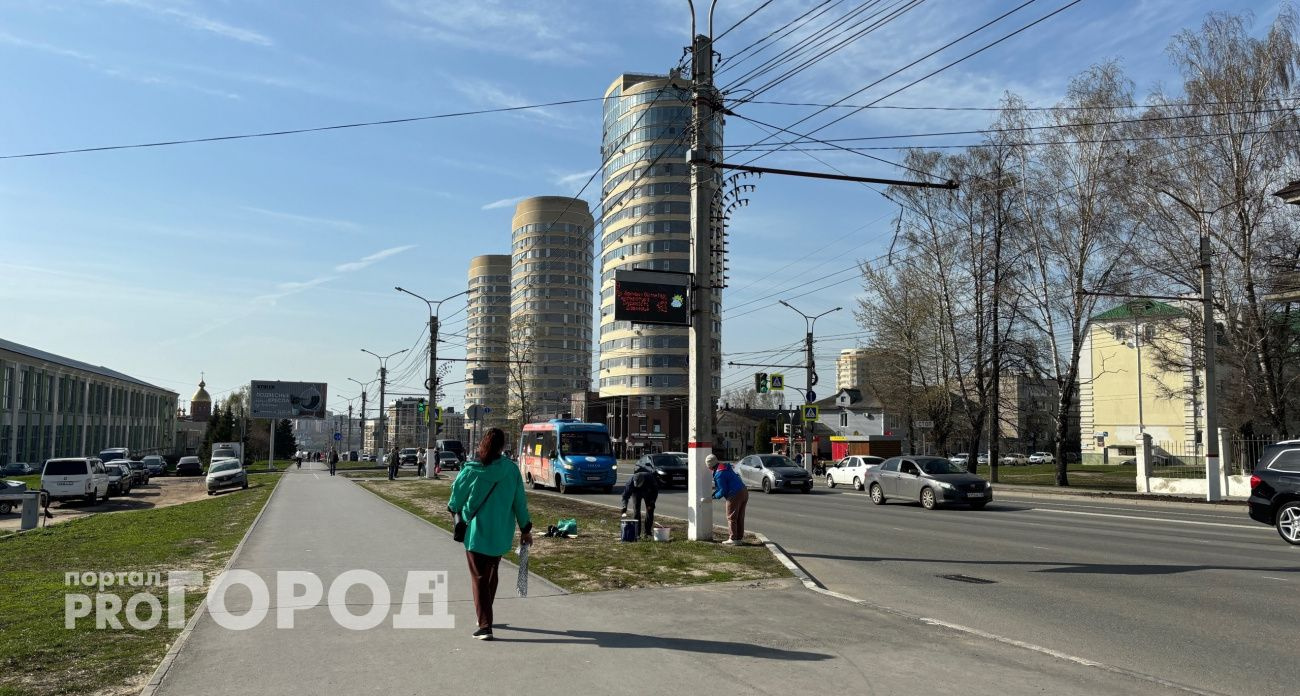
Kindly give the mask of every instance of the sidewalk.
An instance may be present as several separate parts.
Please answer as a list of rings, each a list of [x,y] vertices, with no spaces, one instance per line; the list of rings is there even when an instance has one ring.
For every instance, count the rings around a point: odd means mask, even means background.
[[[333,622],[325,603],[297,612],[295,629],[276,630],[273,591],[270,617],[252,630],[233,631],[218,627],[210,614],[201,617],[156,692],[181,695],[245,693],[303,694],[378,693],[388,694],[487,693],[540,695],[659,693],[710,688],[736,693],[849,693],[910,694],[958,691],[974,694],[1152,694],[1166,691],[1154,683],[864,607],[809,591],[793,580],[576,595],[564,594],[534,576],[527,599],[514,595],[515,568],[503,564],[495,642],[477,642],[469,637],[475,625],[463,550],[448,533],[394,507],[344,478],[306,469],[289,472],[232,565],[272,579],[276,570],[313,570],[328,584],[344,569],[372,569],[388,579],[394,594],[389,616],[398,611],[407,569],[449,570],[454,630],[398,630],[388,621],[369,631],[350,631]],[[359,589],[346,599],[350,613],[361,614],[374,605],[367,591]],[[862,596],[908,589],[864,587]],[[232,595],[228,606],[235,615],[248,609]]]

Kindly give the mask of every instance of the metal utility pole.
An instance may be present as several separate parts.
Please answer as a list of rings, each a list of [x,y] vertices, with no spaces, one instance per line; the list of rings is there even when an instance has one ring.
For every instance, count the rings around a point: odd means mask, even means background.
[[[380,363],[379,381],[380,385],[378,431],[376,436],[377,448],[381,455],[386,452],[385,445],[386,432],[385,427],[385,402],[386,376],[387,372],[386,365],[387,360],[397,355],[407,352],[408,348],[385,356],[381,356],[363,347],[362,351],[376,357]]]
[[[439,328],[439,313],[441,304],[451,299],[469,294],[470,290],[466,290],[436,301],[431,301],[413,292],[396,285],[394,289],[425,302],[429,313],[429,367],[425,385],[428,392],[428,399],[425,412],[426,424],[426,457],[436,461],[437,455],[435,446],[436,440],[435,435],[436,425],[430,415],[437,406],[438,377],[437,372],[437,348]],[[426,476],[432,478],[436,467],[431,464],[425,468]]]
[[[348,404],[348,433],[347,437],[348,447],[348,453],[352,451],[353,438],[352,431],[353,411],[353,407],[351,403]]]
[[[814,333],[815,321],[819,318],[836,311],[840,311],[843,307],[836,307],[816,315],[809,315],[797,309],[783,299],[780,303],[804,317],[806,322],[805,351],[806,389],[804,395],[804,404],[811,404],[815,399],[813,388],[818,380],[815,370],[814,343]],[[811,451],[811,426],[806,426],[804,436],[804,468],[811,473],[813,469]]]
[[[692,312],[689,334],[689,389],[690,401],[687,445],[689,473],[688,480],[688,538],[695,541],[713,541],[712,480],[705,459],[712,451],[714,406],[712,373],[714,365],[713,340],[712,229],[716,174],[711,164],[715,158],[716,145],[713,141],[715,112],[718,99],[713,83],[712,19],[717,0],[710,5],[707,35],[696,33],[694,3],[688,0],[691,12],[692,142],[687,158],[691,171],[691,227]]]
[[[364,383],[352,378],[348,378],[349,381],[352,381],[360,386],[362,390],[361,393],[360,429],[363,442],[360,449],[364,449],[364,434],[366,430],[367,395],[366,390],[369,384],[374,381]]]
[[[1211,245],[1208,222],[1203,222],[1200,243],[1201,281],[1204,339],[1205,427],[1203,437],[1206,455],[1207,501],[1222,500],[1218,437],[1216,379],[1216,349],[1217,333],[1214,318],[1211,266]]]

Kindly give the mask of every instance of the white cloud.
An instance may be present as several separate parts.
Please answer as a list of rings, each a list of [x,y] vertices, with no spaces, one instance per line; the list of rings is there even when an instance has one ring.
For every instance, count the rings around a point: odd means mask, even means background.
[[[521,201],[529,197],[530,196],[516,196],[518,197],[507,198],[494,201],[486,204],[481,207],[482,210],[491,210],[511,207]]]
[[[352,231],[360,230],[361,226],[356,223],[346,220],[318,217],[284,212],[250,206],[240,206],[243,210],[278,219],[300,224],[316,227],[327,227]]]
[[[206,32],[237,41],[262,46],[271,46],[275,43],[265,35],[253,30],[228,24],[188,9],[182,5],[154,0],[105,0],[110,4],[122,5],[168,18],[190,28]]]
[[[405,245],[401,246],[388,248],[367,256],[357,261],[345,263],[335,266],[335,270],[339,272],[351,272],[363,269],[381,260],[407,251],[416,247],[416,245]]]
[[[608,52],[608,44],[591,42],[589,37],[598,35],[598,31],[582,20],[584,4],[580,3],[571,9],[551,0],[477,0],[473,2],[451,3],[440,0],[388,0],[400,19],[397,24],[402,31],[436,43],[483,52],[503,54],[534,61],[568,64],[583,63],[595,55]]]
[[[570,173],[558,173],[552,177],[552,182],[557,186],[563,188],[576,188],[586,183],[593,175],[598,170],[589,170]]]

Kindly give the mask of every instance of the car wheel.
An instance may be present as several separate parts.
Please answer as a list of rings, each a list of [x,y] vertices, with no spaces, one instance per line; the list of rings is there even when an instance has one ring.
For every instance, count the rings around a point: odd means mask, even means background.
[[[871,484],[869,493],[871,501],[877,505],[882,505],[885,503],[886,499],[883,493],[882,487],[878,484]]]
[[[933,510],[936,506],[936,498],[933,490],[927,487],[922,490],[920,496],[920,502],[923,508],[929,510]]]
[[[1300,502],[1292,501],[1286,503],[1280,507],[1275,516],[1275,526],[1282,539],[1293,545],[1300,545]]]
[[[770,479],[764,478],[762,484],[762,489],[765,494],[770,494],[774,491]]]
[[[986,506],[988,501],[977,501],[969,503],[970,508],[974,510],[978,510],[982,509]]]
[[[569,492],[569,488],[562,476],[558,475],[555,478],[555,486],[557,491],[562,494],[566,494]]]
[[[13,509],[13,504],[9,502],[0,502],[0,514],[9,514]]]
[[[241,488],[244,489],[248,489],[249,485],[247,480],[245,479],[242,484]]]
[[[826,478],[826,481],[828,488],[835,488],[837,484],[829,474]]]
[[[853,488],[859,491],[864,490],[863,483],[859,477],[855,477],[853,480]]]
[[[98,500],[98,496],[97,491],[93,491],[85,495],[85,499],[88,504],[92,505],[96,504]]]
[[[536,490],[542,487],[540,483],[534,479],[530,472],[526,477],[526,482],[532,489]]]

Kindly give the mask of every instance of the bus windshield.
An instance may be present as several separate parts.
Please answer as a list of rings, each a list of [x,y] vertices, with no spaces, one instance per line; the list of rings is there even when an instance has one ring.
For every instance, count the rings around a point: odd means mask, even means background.
[[[561,455],[568,455],[606,456],[611,454],[609,437],[607,433],[596,431],[561,431],[560,438]]]

